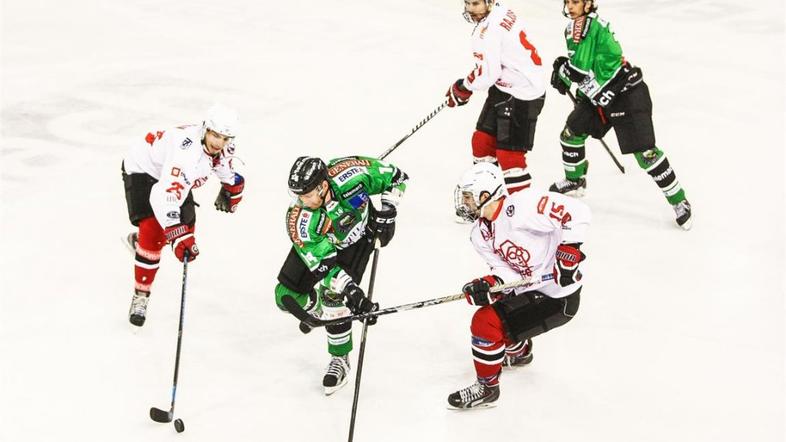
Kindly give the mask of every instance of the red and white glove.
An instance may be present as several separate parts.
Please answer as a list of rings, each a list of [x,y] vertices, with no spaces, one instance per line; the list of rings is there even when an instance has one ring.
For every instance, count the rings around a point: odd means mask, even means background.
[[[242,195],[244,187],[244,177],[235,172],[235,180],[236,184],[232,185],[223,183],[215,202],[215,209],[221,211],[231,213],[235,212],[238,205],[242,199]]]
[[[582,279],[582,275],[578,268],[579,263],[586,258],[585,254],[579,250],[581,243],[573,243],[567,244],[563,243],[558,246],[556,253],[556,260],[553,271],[555,283],[564,287],[576,283]]]
[[[473,92],[463,86],[463,79],[459,79],[453,84],[451,86],[447,92],[445,97],[448,97],[448,103],[447,103],[449,107],[460,106],[467,104]]]
[[[164,229],[164,234],[168,243],[170,243],[175,254],[178,259],[183,263],[186,252],[188,253],[188,262],[193,261],[199,253],[199,250],[195,242],[194,232],[194,228],[185,224],[178,224]]]
[[[490,288],[496,285],[504,284],[503,283],[502,279],[493,275],[486,275],[465,284],[462,289],[468,303],[471,305],[483,306],[493,304],[498,298],[498,294],[490,292]]]

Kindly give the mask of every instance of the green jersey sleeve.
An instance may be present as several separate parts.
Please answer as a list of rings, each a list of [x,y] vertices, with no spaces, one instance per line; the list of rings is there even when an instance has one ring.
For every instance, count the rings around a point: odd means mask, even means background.
[[[315,272],[323,261],[335,258],[337,252],[335,246],[327,235],[331,222],[322,209],[316,210],[311,210],[298,204],[294,204],[288,209],[286,220],[287,230],[295,250],[310,271]]]
[[[332,160],[328,165],[328,175],[341,199],[351,199],[352,195],[361,190],[368,196],[382,194],[396,190],[403,193],[406,188],[407,175],[394,166],[378,159],[367,157],[355,156]]]

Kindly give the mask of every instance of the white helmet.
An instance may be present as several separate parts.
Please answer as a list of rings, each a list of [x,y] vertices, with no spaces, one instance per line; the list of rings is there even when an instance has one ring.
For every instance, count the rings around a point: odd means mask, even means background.
[[[479,162],[471,167],[462,177],[454,192],[454,202],[457,215],[468,221],[476,221],[480,215],[483,206],[506,195],[506,189],[502,172],[497,165],[487,162]]]
[[[218,104],[214,104],[207,112],[202,129],[204,138],[204,132],[208,129],[219,134],[230,137],[234,137],[237,135],[238,127],[238,120],[237,113],[233,110],[225,106]]]

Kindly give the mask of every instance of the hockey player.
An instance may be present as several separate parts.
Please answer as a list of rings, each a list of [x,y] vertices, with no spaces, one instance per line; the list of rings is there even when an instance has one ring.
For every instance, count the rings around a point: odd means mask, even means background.
[[[372,158],[356,156],[335,159],[326,164],[319,158],[304,156],[297,159],[291,169],[288,182],[289,189],[296,197],[287,212],[286,223],[292,246],[279,274],[275,292],[277,305],[284,310],[281,300],[285,296],[291,296],[307,311],[329,319],[376,310],[379,306],[368,299],[359,285],[378,238],[382,247],[389,243],[395,232],[396,207],[406,188],[407,175],[395,166]],[[346,383],[350,368],[348,356],[352,348],[351,322],[327,327],[328,353],[332,356],[322,383],[326,395],[330,395]],[[370,201],[370,195],[380,195],[382,208],[376,209]]]
[[[597,0],[564,0],[563,14],[571,19],[565,31],[568,57],[558,57],[553,64],[551,84],[561,94],[566,94],[572,82],[578,86],[577,101],[560,136],[566,178],[553,184],[549,190],[581,196],[586,188],[587,161],[585,157],[585,141],[589,135],[600,139],[613,127],[622,153],[634,155],[639,166],[651,176],[675,211],[677,224],[687,231],[691,226],[691,207],[680,184],[663,151],[656,146],[652,118],[652,104],[648,87],[643,80],[641,69],[630,64],[623,56],[622,49],[608,22],[597,16]]]
[[[467,103],[474,91],[489,91],[476,125],[471,142],[474,163],[484,161],[498,163],[503,171],[508,192],[512,193],[530,186],[531,176],[527,169],[526,152],[532,150],[537,119],[544,105],[546,81],[546,75],[539,55],[524,29],[523,22],[513,11],[492,0],[464,0],[464,18],[475,25],[472,36],[472,47],[476,65],[467,77],[459,79],[452,84],[447,93],[449,107],[461,106]]]
[[[529,190],[507,196],[500,170],[492,164],[480,163],[472,167],[462,178],[456,190],[456,210],[469,220],[476,220],[470,238],[475,249],[486,261],[490,268],[490,273],[465,284],[462,290],[470,304],[482,307],[475,312],[471,322],[472,350],[477,379],[474,384],[449,395],[448,402],[451,407],[465,409],[493,406],[500,394],[499,379],[503,362],[512,367],[526,365],[532,360],[532,338],[570,321],[578,310],[582,276],[578,266],[586,258],[581,249],[590,220],[590,209],[582,202],[558,193]],[[541,281],[541,277],[552,272],[554,279],[502,293],[490,293],[493,286],[529,278],[533,281]]]
[[[122,173],[129,218],[138,231],[129,234],[124,241],[135,254],[135,288],[129,312],[129,319],[132,324],[140,327],[144,324],[152,285],[158,270],[162,248],[168,243],[179,260],[194,260],[199,254],[195,239],[196,205],[191,190],[203,186],[212,171],[223,184],[214,205],[217,210],[231,213],[235,211],[242,198],[244,178],[233,170],[231,161],[235,148],[234,141],[237,131],[237,117],[235,111],[217,104],[208,111],[202,124],[181,126],[149,133],[129,150],[122,163]]]

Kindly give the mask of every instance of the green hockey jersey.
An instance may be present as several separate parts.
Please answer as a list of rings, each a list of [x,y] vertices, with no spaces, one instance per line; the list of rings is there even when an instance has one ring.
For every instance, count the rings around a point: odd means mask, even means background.
[[[620,44],[617,40],[608,22],[602,19],[594,12],[570,21],[565,30],[565,35],[570,68],[587,76],[577,84],[580,93],[592,100],[594,103],[600,101],[603,94],[620,72],[625,62]],[[562,75],[563,80],[570,85],[570,79]]]
[[[327,174],[332,200],[315,210],[304,207],[296,197],[286,213],[286,227],[294,248],[309,270],[320,276],[324,287],[334,291],[341,291],[333,286],[334,280],[341,270],[335,263],[338,250],[347,247],[364,238],[369,214],[370,196],[381,194],[383,201],[396,193],[396,200],[406,189],[407,175],[391,164],[373,158],[354,156],[331,160],[327,165]]]

